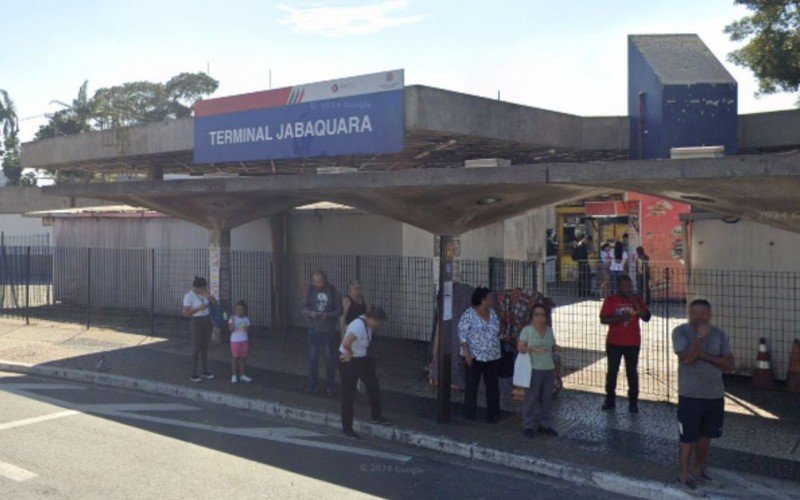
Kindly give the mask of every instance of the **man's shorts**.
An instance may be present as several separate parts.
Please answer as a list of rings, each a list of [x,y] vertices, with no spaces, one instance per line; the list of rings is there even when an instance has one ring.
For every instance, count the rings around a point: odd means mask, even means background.
[[[712,438],[721,438],[724,418],[724,399],[705,399],[680,396],[677,413],[680,431],[680,441],[684,443],[696,443],[701,437]]]

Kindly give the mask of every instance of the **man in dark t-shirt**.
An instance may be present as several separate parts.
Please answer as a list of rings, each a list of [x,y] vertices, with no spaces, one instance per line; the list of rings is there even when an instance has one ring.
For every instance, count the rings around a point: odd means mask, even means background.
[[[607,343],[606,347],[608,366],[606,381],[606,397],[602,409],[610,410],[616,407],[615,403],[617,379],[622,358],[625,358],[625,367],[628,384],[628,394],[629,410],[632,414],[638,412],[639,381],[638,376],[638,361],[641,342],[640,319],[646,323],[650,320],[651,314],[641,297],[632,293],[632,279],[626,274],[620,274],[617,279],[617,292],[605,299],[601,308],[600,317],[601,324],[608,325]]]

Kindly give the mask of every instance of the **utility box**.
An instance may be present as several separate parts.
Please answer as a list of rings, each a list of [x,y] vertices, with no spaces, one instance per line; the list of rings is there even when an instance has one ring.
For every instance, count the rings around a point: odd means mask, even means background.
[[[670,158],[670,149],[677,148],[723,145],[725,155],[737,154],[737,83],[724,67],[697,35],[691,34],[670,35],[630,35],[628,39],[628,108],[630,119],[630,158],[635,159]]]

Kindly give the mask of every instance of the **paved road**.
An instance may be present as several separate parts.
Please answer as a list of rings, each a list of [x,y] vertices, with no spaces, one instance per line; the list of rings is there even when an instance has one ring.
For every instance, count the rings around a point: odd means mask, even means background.
[[[181,498],[362,497],[371,496],[395,498],[526,498],[534,494],[540,498],[586,497],[611,498],[610,494],[560,481],[453,458],[379,440],[342,438],[334,429],[290,424],[251,413],[212,405],[69,382],[0,372],[0,498],[26,499],[31,498]]]

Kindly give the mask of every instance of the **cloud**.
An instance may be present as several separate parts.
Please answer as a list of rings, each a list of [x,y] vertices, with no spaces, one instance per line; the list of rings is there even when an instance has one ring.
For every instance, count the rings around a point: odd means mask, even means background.
[[[295,33],[335,37],[350,35],[362,35],[375,33],[383,29],[416,23],[423,19],[423,15],[402,15],[408,6],[408,0],[392,0],[360,6],[352,6],[332,7],[316,6],[305,8],[296,8],[283,4],[276,6],[287,14],[278,23],[290,26]]]

